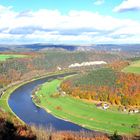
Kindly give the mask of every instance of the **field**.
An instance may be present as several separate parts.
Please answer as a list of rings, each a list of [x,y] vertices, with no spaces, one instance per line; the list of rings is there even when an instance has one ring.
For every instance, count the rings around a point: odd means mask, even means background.
[[[112,133],[117,130],[119,134],[126,134],[131,133],[136,131],[136,129],[132,128],[132,125],[140,123],[140,120],[139,115],[130,115],[116,111],[113,111],[109,110],[105,111],[100,109],[97,109],[95,105],[92,103],[83,102],[82,100],[73,98],[69,96],[54,96],[58,91],[57,92],[57,87],[59,86],[62,81],[57,79],[50,82],[45,83],[41,86],[39,91],[35,94],[37,97],[37,99],[34,99],[34,102],[41,107],[46,109],[46,110],[51,112],[54,115],[63,119],[68,120],[75,123],[83,126],[84,127],[94,130],[98,130],[100,131]],[[38,102],[36,101],[39,100]]]
[[[140,60],[136,61],[135,61],[131,64],[125,68],[124,67],[123,72],[133,73],[140,74]]]
[[[26,55],[22,55],[14,54],[0,54],[0,61],[4,61],[8,59],[15,58],[21,58],[26,57]]]

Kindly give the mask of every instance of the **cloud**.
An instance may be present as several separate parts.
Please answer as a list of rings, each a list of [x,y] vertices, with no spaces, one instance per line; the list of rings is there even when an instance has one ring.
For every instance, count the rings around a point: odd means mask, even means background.
[[[119,6],[115,7],[113,11],[116,12],[122,12],[131,11],[135,11],[140,10],[140,0],[124,0]]]
[[[0,5],[0,13],[6,12],[10,10],[11,9],[13,8],[10,6],[6,7],[2,5]]]
[[[109,16],[104,16],[100,14],[95,12],[83,11],[75,11],[73,10],[69,11],[67,15],[62,14],[60,11],[56,10],[41,9],[36,11],[29,11],[15,12],[12,8],[0,6],[1,8],[0,17],[0,43],[34,43],[38,42],[47,43],[56,43],[77,44],[81,44],[104,43],[140,43],[140,22],[128,19],[122,19],[116,18]]]
[[[102,5],[104,2],[104,0],[95,0],[94,4],[97,5]]]

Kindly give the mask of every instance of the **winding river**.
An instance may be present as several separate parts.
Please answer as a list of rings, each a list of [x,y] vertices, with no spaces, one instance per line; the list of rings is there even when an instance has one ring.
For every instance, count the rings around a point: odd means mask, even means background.
[[[55,79],[59,77],[63,77],[70,74],[59,74],[61,75],[56,75],[47,77],[42,79],[36,80],[32,82],[26,84],[16,89],[11,95],[8,101],[10,107],[17,116],[26,123],[30,125],[33,124],[38,125],[36,126],[50,127],[50,126],[57,130],[68,130],[75,131],[88,130],[70,122],[59,119],[48,113],[43,109],[38,107],[32,102],[31,95],[34,88],[39,85],[50,80]]]

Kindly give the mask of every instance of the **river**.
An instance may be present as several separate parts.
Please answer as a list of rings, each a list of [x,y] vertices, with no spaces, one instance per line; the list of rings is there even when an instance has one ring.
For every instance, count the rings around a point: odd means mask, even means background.
[[[63,77],[69,74],[59,74],[61,75],[56,75],[47,77],[42,79],[36,80],[26,84],[16,89],[11,95],[8,101],[10,107],[15,114],[22,120],[29,125],[36,124],[34,125],[46,127],[50,127],[50,126],[57,130],[65,130],[76,131],[87,130],[80,126],[67,121],[66,121],[59,119],[48,113],[43,109],[36,106],[32,101],[31,95],[33,90],[39,85],[50,80],[55,79],[59,77]]]

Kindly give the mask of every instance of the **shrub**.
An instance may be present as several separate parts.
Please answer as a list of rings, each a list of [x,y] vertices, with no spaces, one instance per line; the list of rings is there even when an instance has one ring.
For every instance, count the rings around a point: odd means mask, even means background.
[[[61,111],[62,109],[62,107],[60,106],[56,106],[56,109]]]

